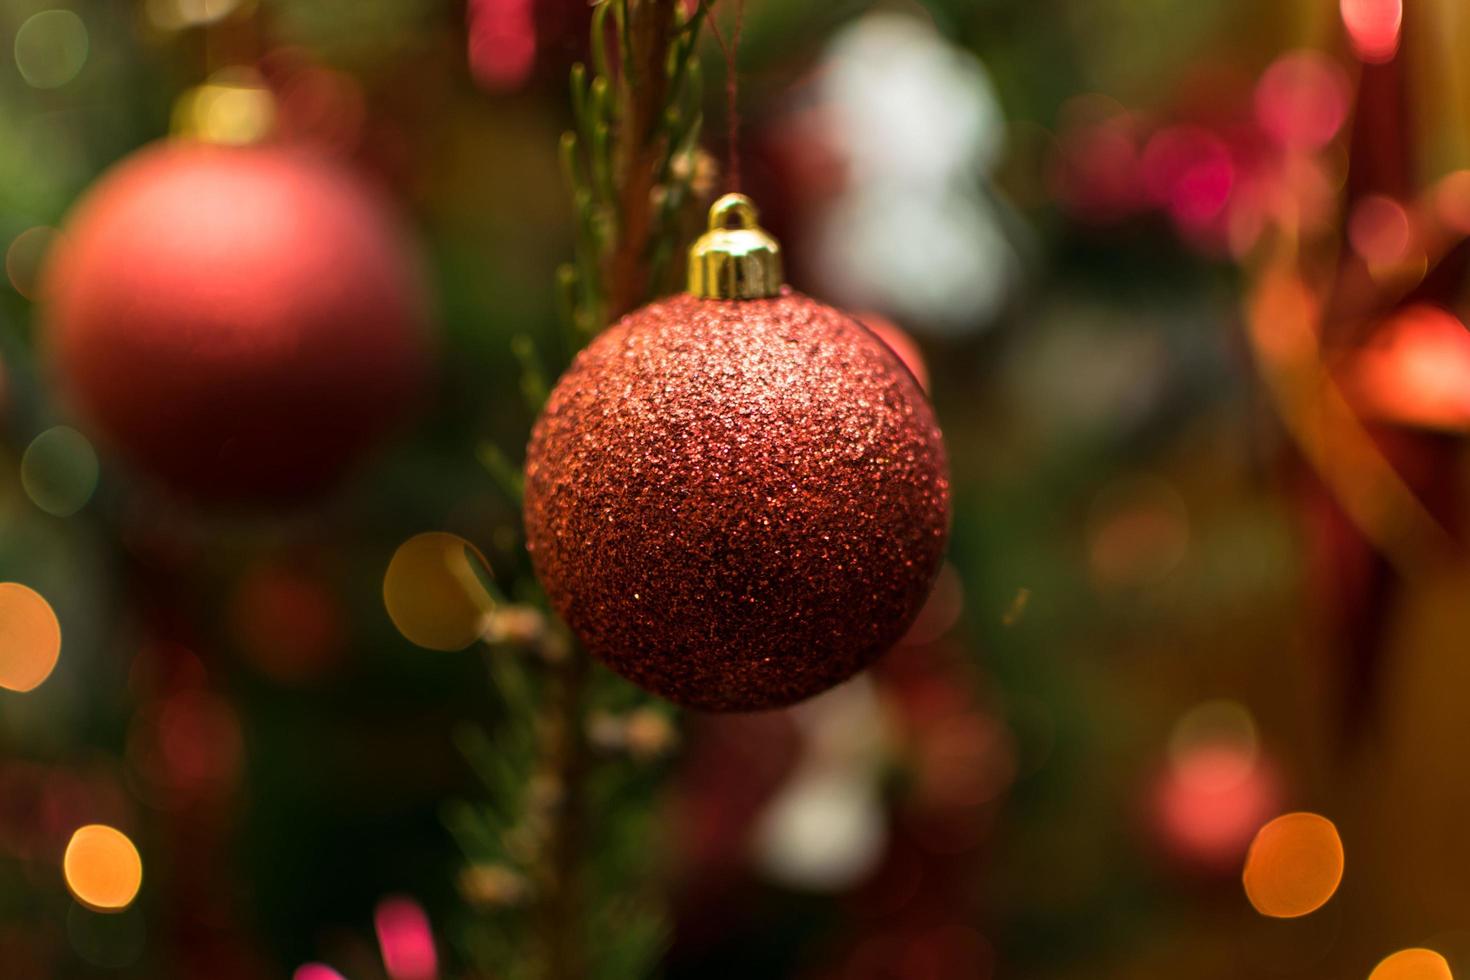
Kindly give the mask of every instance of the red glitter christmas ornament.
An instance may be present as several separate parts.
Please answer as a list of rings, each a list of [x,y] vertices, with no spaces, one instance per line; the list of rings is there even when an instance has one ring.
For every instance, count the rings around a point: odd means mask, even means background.
[[[638,685],[686,706],[715,711],[758,710],[785,706],[830,688],[867,666],[902,636],[921,607],[940,564],[950,522],[946,457],[933,413],[917,382],[888,347],[850,316],[781,286],[778,245],[758,227],[749,200],[729,194],[711,209],[711,230],[691,250],[690,292],[625,316],[584,350],[557,385],[531,436],[526,471],[525,513],[529,553],[554,606],[595,656]]]
[[[334,483],[400,420],[423,385],[431,362],[426,293],[413,257],[377,198],[352,175],[307,152],[276,146],[234,147],[172,140],[141,150],[102,177],[74,211],[45,277],[45,340],[59,386],[76,413],[100,440],[153,480],[179,493],[206,501],[277,502],[310,495]]]

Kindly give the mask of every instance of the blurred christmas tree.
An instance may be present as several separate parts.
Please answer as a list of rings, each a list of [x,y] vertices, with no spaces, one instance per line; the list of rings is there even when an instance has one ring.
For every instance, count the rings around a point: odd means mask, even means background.
[[[0,976],[397,980],[463,977],[1310,977],[1441,980],[1468,972],[1464,752],[1465,432],[1470,431],[1468,21],[1458,0],[796,2],[647,0],[0,0]],[[621,316],[678,290],[708,202],[739,173],[798,288],[859,313],[934,398],[953,465],[953,537],[933,594],[894,652],[849,684],[791,710],[732,717],[683,714],[602,669],[560,622],[532,572],[521,517],[526,436],[573,357]],[[844,603],[828,635],[861,628],[900,586],[896,574]],[[856,379],[808,399],[814,414],[858,390]],[[794,527],[802,483],[770,513]],[[625,555],[586,554],[599,575]]]

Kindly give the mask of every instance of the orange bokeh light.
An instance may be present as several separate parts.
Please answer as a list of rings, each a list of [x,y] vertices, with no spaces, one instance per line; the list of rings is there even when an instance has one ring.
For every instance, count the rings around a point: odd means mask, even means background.
[[[1442,224],[1449,229],[1464,234],[1470,234],[1470,170],[1457,170],[1445,175],[1436,186],[1433,193],[1433,205],[1435,213]]]
[[[1330,900],[1341,882],[1345,861],[1343,846],[1335,826],[1329,819],[1313,813],[1295,812],[1275,818],[1259,830],[1248,852],[1242,877],[1246,893],[1252,905],[1263,915],[1279,918],[1293,918],[1312,913]]]
[[[134,901],[141,887],[142,877],[142,860],[131,839],[119,831],[106,825],[93,824],[79,828],[68,843],[63,860],[63,870],[67,886],[78,902],[95,911],[112,912],[124,910]]]
[[[32,589],[18,583],[0,583],[0,688],[21,692],[33,690],[48,678],[58,662],[61,644],[61,630],[56,615],[47,601]]]
[[[1412,948],[1399,951],[1387,957],[1376,966],[1370,975],[1369,980],[1453,980],[1453,974],[1445,957],[1432,950],[1421,948]]]

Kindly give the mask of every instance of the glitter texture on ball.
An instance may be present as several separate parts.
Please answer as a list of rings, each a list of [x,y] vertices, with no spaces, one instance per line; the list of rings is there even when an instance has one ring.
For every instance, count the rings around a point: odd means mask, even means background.
[[[530,555],[552,602],[592,654],[629,680],[682,705],[713,711],[759,710],[789,705],[832,687],[869,665],[901,636],[916,616],[941,563],[949,522],[947,463],[935,417],[916,380],[885,345],[848,315],[785,288],[774,297],[731,302],[680,296],[648,306],[611,327],[580,354],[553,392],[528,446],[525,512]]]

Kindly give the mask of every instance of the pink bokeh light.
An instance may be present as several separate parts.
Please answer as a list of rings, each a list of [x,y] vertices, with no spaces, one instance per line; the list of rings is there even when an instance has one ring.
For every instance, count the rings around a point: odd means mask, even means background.
[[[294,972],[292,980],[346,980],[343,976],[332,968],[319,963],[309,963],[301,966]]]
[[[1084,220],[1095,223],[1110,223],[1133,214],[1141,204],[1138,182],[1139,157],[1136,122],[1124,112],[1111,113],[1101,106],[1101,97],[1081,96],[1065,107],[1061,122],[1048,172],[1048,189],[1065,209]]]
[[[516,89],[528,79],[536,58],[537,34],[533,11],[533,0],[470,0],[467,11],[468,27],[468,55],[470,67],[475,80],[484,88],[491,91],[504,91]]]
[[[1408,252],[1413,240],[1413,229],[1409,213],[1398,201],[1383,195],[1371,195],[1364,198],[1354,207],[1349,219],[1348,238],[1355,252],[1372,268],[1383,267],[1402,260]]]
[[[1382,63],[1393,59],[1398,49],[1403,15],[1402,0],[1340,0],[1341,17],[1355,53],[1365,63]]]
[[[1263,130],[1282,146],[1309,150],[1323,147],[1338,133],[1347,115],[1349,98],[1349,83],[1343,69],[1330,57],[1316,51],[1302,50],[1283,54],[1263,73],[1256,86],[1254,100],[1256,118]]]
[[[1224,210],[1236,181],[1236,170],[1229,148],[1221,138],[1204,128],[1190,125],[1179,125],[1165,128],[1156,133],[1145,147],[1141,162],[1144,186],[1149,199],[1167,212],[1183,231],[1200,231],[1210,225]]]
[[[436,980],[438,968],[437,954],[430,924],[426,914],[418,903],[406,897],[390,897],[382,900],[375,909],[374,921],[384,967],[391,980]]]

